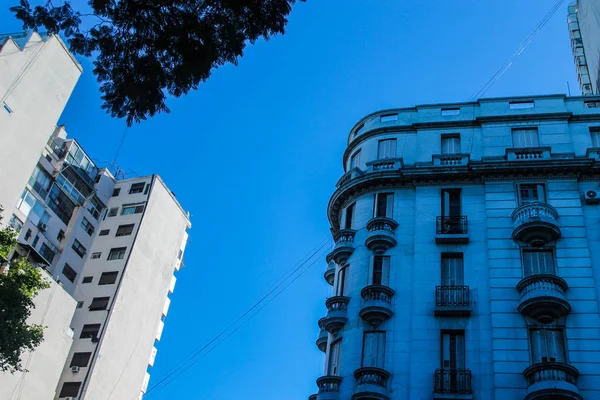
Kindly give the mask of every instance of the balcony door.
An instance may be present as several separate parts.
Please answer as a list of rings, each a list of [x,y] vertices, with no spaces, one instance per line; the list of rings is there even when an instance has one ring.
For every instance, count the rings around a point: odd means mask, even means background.
[[[520,184],[519,187],[519,201],[521,205],[526,204],[538,202],[546,202],[545,191],[545,184]]]
[[[390,256],[374,256],[371,261],[369,277],[369,285],[380,285],[389,286]]]
[[[451,253],[442,255],[441,272],[441,286],[464,286],[464,269],[463,258],[462,254],[458,253]]]
[[[371,332],[365,332],[363,338],[362,367],[369,367],[384,368],[385,347],[386,337],[386,331],[373,331]]]
[[[374,217],[382,217],[393,218],[393,204],[394,200],[393,193],[376,193],[375,198]]]
[[[337,340],[331,344],[329,350],[327,368],[326,375],[335,376],[339,375],[340,356],[341,346],[341,340]]]
[[[461,217],[461,189],[442,189],[442,217]]]
[[[530,332],[532,359],[533,363],[552,362],[566,362],[566,356],[563,329],[532,329]]]
[[[464,331],[442,331],[442,368],[454,370],[459,369],[465,369],[465,340]]]

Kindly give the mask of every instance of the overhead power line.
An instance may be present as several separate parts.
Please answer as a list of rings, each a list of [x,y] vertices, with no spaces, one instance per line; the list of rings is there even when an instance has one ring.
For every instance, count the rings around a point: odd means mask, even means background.
[[[558,0],[538,23],[526,39],[520,44],[518,48],[511,56],[490,78],[482,87],[469,98],[470,102],[482,97],[501,76],[508,70],[515,60],[519,57],[552,17],[565,1],[566,0]]]

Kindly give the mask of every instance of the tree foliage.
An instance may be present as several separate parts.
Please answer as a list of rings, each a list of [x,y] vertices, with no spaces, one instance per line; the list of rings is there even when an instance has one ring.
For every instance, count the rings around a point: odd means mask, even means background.
[[[33,299],[40,291],[49,287],[40,270],[34,267],[22,257],[12,261],[8,272],[0,274],[0,371],[7,371],[12,373],[23,370],[21,363],[21,356],[24,351],[32,351],[43,341],[43,326],[34,324],[27,324],[27,320],[34,306]],[[16,243],[16,232],[10,228],[6,228],[0,231],[0,249],[3,253],[2,257],[6,257]]]
[[[94,71],[100,84],[104,109],[114,117],[125,118],[129,125],[160,112],[169,112],[165,102],[167,94],[178,97],[187,93],[209,78],[212,69],[228,63],[236,64],[247,43],[253,43],[260,38],[267,39],[276,34],[283,34],[289,13],[296,0],[88,0],[93,14],[85,14],[75,9],[68,2],[55,6],[51,1],[39,0],[45,4],[32,7],[29,0],[20,0],[20,4],[10,8],[26,29],[42,29],[67,36],[72,52],[88,57],[97,55],[94,64]],[[87,17],[94,22],[89,24],[81,24]],[[81,25],[90,25],[86,31]]]

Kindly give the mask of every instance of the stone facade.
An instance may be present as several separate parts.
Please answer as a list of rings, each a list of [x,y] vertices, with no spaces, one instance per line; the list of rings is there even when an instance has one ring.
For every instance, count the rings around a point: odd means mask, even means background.
[[[333,285],[318,345],[326,353],[324,376],[318,379],[318,400],[375,399],[383,400],[468,399],[558,399],[600,399],[600,215],[598,211],[600,168],[597,143],[600,126],[600,98],[553,95],[522,98],[483,99],[472,103],[427,105],[404,109],[387,110],[366,116],[351,131],[343,162],[345,172],[329,202],[328,214],[336,244],[328,259],[328,282]]]

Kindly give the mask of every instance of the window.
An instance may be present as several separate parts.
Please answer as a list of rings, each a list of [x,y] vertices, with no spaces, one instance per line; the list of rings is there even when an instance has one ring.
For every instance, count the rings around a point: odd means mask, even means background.
[[[350,163],[350,169],[357,168],[359,168],[358,167],[360,163],[360,156],[361,150],[359,149],[351,156]]]
[[[345,295],[345,291],[346,277],[347,265],[339,270],[337,277],[336,294],[336,296],[343,296]]]
[[[72,269],[66,262],[63,268],[62,273],[69,281],[74,282],[77,276],[77,275],[76,271]]]
[[[99,232],[99,236],[105,236],[109,234],[110,232],[110,230],[108,229],[104,229]]]
[[[28,182],[35,192],[39,194],[43,200],[47,195],[52,182],[52,177],[44,170],[37,165],[34,170]]]
[[[68,225],[75,209],[75,205],[61,189],[55,184],[51,188],[48,196],[46,200],[46,203],[51,210],[67,225]]]
[[[116,188],[113,190],[112,197],[114,197],[119,196],[121,188],[120,190],[120,188]]]
[[[393,193],[377,193],[375,196],[375,204],[374,217],[384,217],[393,218]]]
[[[530,203],[541,202],[545,202],[546,200],[545,192],[546,192],[544,184],[521,184],[518,186],[518,190],[519,204],[521,205]]]
[[[114,207],[116,208],[110,208],[110,210],[108,212],[108,217],[113,217],[117,215],[118,213],[118,207]]]
[[[524,276],[528,276],[542,274],[548,274],[555,275],[554,255],[552,250],[541,250],[523,249],[523,260]]]
[[[84,303],[83,301],[79,301],[78,303],[77,301],[77,304],[76,308],[82,308],[84,304]]]
[[[442,197],[442,210],[441,208],[442,217],[461,217],[461,189],[442,189],[441,193]]]
[[[73,397],[74,398],[78,396],[81,385],[81,382],[65,382],[62,387],[61,391],[59,395],[59,398],[69,397]]]
[[[461,152],[460,138],[460,134],[450,134],[446,135],[441,135],[441,154],[457,154]]]
[[[353,203],[346,208],[345,221],[344,229],[351,229],[352,227],[352,223],[353,215],[354,213],[355,203]]]
[[[441,109],[441,115],[444,116],[455,116],[460,114],[460,108],[448,108],[446,109]]]
[[[26,232],[24,237],[25,241],[28,241],[30,238],[32,234],[32,233],[31,229],[28,228]]]
[[[96,184],[100,182],[101,178],[101,176],[99,173],[95,178],[95,182]]]
[[[151,183],[147,184],[144,190],[144,195],[147,195],[149,193],[150,187],[151,185],[149,184]],[[176,195],[172,192],[170,192],[173,194],[174,197]]]
[[[87,205],[87,209],[96,220],[99,220],[102,211],[104,207],[103,206],[101,202],[94,196],[89,200]]]
[[[464,283],[464,276],[463,253],[443,253],[441,261],[441,286],[462,286]]]
[[[8,225],[10,227],[18,233],[21,231],[23,224],[23,222],[17,217],[13,214],[10,219]]]
[[[509,103],[509,107],[511,110],[518,109],[523,109],[534,108],[534,102],[532,101],[513,101]]]
[[[92,353],[90,352],[82,352],[78,353],[74,353],[71,362],[69,366],[71,367],[76,366],[83,367],[87,367]]]
[[[564,336],[563,330],[559,328],[555,329],[532,329],[530,333],[532,360],[533,364],[545,362],[566,362],[566,356]]]
[[[130,224],[126,225],[120,225],[118,228],[115,236],[117,237],[122,236],[127,236],[132,234],[134,226],[134,224]]]
[[[108,260],[116,260],[123,259],[126,251],[126,247],[123,247],[119,248],[115,248],[111,249],[109,254],[108,256]]]
[[[85,256],[86,252],[86,249],[76,238],[73,243],[72,248],[79,256],[83,258]]]
[[[537,147],[539,146],[538,133],[537,129],[535,128],[533,129],[512,129],[512,142],[513,148],[522,148]]]
[[[52,263],[54,259],[56,254],[55,250],[45,243],[42,243],[39,250],[40,255],[41,255],[50,263]]]
[[[88,310],[93,311],[105,310],[107,309],[110,298],[111,297],[101,297],[97,298],[93,298]]]
[[[106,285],[113,284],[116,282],[118,275],[118,271],[112,271],[110,272],[103,272],[101,276],[98,285]]]
[[[329,350],[327,366],[327,375],[332,375],[336,376],[339,375],[340,356],[341,350],[341,339],[331,343]]]
[[[36,248],[34,247],[36,247],[39,240],[39,235],[36,235],[32,243],[32,247]]]
[[[5,112],[10,115],[11,113],[12,115],[13,111],[6,103],[2,103],[2,107]]]
[[[380,122],[382,123],[396,121],[398,120],[398,114],[386,114],[380,116]]]
[[[600,102],[590,101],[585,101],[584,103],[586,108],[600,108]]]
[[[91,258],[94,259],[99,259],[101,256],[101,252],[94,252],[93,254],[92,252]]]
[[[136,183],[131,185],[129,192],[129,194],[133,194],[142,193],[144,189],[145,183],[143,182],[139,183]]]
[[[370,332],[365,332],[363,336],[362,363],[362,367],[369,367],[384,368],[385,357],[386,331],[372,331]]]
[[[396,139],[386,139],[378,141],[378,159],[392,158],[396,157],[396,143],[397,143]]]
[[[389,286],[390,256],[372,256],[371,270],[369,276],[369,285],[380,285]]]
[[[139,204],[134,204],[124,205],[122,210],[121,215],[126,215],[142,213],[144,210],[145,203],[137,203]]]
[[[81,222],[81,225],[85,232],[90,236],[92,236],[94,232],[95,229],[93,225],[84,217],[83,218]]]
[[[91,276],[87,276],[83,278],[82,282],[83,284],[87,283],[91,283],[93,281],[93,277]]]
[[[65,232],[61,229],[60,229],[58,235],[57,234],[57,239],[60,243],[61,242],[64,240],[65,236]]]
[[[592,144],[592,147],[596,148],[600,148],[600,127],[590,127],[590,132]]]
[[[100,324],[87,324],[82,327],[82,330],[80,336],[81,339],[94,338],[98,338],[98,334],[100,329]]]
[[[445,369],[465,369],[465,340],[464,331],[442,331],[442,340],[441,363],[441,367]]]

